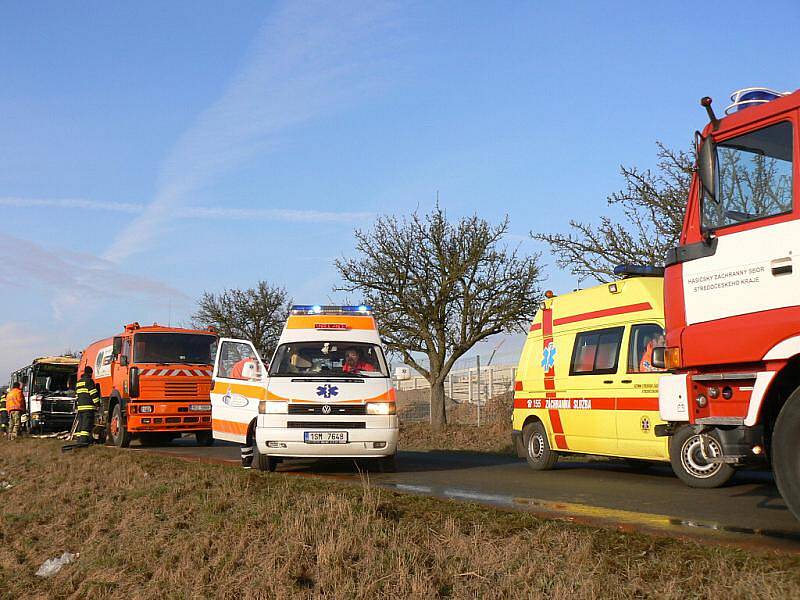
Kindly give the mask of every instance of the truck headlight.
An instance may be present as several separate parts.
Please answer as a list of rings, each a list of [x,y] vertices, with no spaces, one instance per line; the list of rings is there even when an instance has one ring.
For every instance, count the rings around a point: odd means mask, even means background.
[[[259,401],[259,414],[288,414],[288,402],[284,401]]]
[[[139,406],[138,411],[138,412],[143,413],[152,413],[153,411],[153,406],[151,405],[142,405],[144,406]]]
[[[366,403],[366,415],[391,415],[396,414],[396,404],[393,402],[383,402],[379,403]]]
[[[212,407],[211,406],[210,404],[190,404],[189,407],[189,411],[210,411]]]

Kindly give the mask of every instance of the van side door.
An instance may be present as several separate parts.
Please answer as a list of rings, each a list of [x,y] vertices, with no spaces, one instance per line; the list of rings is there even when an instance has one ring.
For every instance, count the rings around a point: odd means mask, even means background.
[[[259,402],[265,398],[267,373],[263,362],[253,344],[248,340],[221,338],[218,343],[214,366],[211,392],[212,418],[212,428],[214,438],[243,444],[247,443],[248,430],[257,417]]]
[[[620,376],[621,383],[616,408],[617,431],[620,454],[631,458],[654,459],[663,460],[668,459],[668,437],[655,437],[655,425],[662,423],[659,415],[658,392],[658,382],[662,373],[651,364],[653,348],[664,344],[664,330],[661,324],[653,322],[634,324],[629,327],[623,347],[624,353],[620,370],[624,374]]]

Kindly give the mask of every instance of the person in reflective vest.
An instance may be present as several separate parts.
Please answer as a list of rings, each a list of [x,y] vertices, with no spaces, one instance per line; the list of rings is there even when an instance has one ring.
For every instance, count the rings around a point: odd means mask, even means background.
[[[21,427],[22,415],[25,411],[25,399],[21,389],[21,383],[15,382],[7,394],[6,399],[6,406],[9,417],[9,438],[13,440],[19,435]]]
[[[92,378],[93,372],[92,367],[86,366],[81,377],[77,382],[76,387],[76,397],[77,427],[74,436],[77,444],[82,445],[89,445],[92,440],[92,431],[94,427],[95,415],[95,411],[100,405],[100,395],[97,387]]]
[[[7,433],[8,425],[8,413],[6,405],[6,392],[3,392],[0,396],[0,434],[4,434]]]

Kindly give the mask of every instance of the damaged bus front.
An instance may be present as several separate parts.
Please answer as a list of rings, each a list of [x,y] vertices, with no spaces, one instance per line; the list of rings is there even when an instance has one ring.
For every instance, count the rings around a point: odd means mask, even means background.
[[[11,383],[19,382],[25,398],[27,410],[30,416],[29,427],[32,432],[41,433],[47,431],[63,431],[71,428],[75,413],[75,389],[79,359],[65,356],[48,356],[34,359],[31,364],[14,372],[11,377]]]

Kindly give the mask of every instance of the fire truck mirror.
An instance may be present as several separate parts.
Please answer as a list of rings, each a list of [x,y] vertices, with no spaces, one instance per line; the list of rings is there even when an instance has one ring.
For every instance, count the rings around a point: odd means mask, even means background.
[[[129,362],[128,361],[128,356],[124,355],[120,355],[119,358],[119,362],[120,366],[124,367],[128,366]]]
[[[139,371],[138,367],[131,367],[129,371],[129,395],[131,398],[135,398],[139,396]]]
[[[710,134],[705,140],[698,154],[698,170],[704,191],[706,196],[717,202],[716,191],[717,161],[717,156],[716,145]]]
[[[665,360],[665,355],[666,347],[662,346],[653,347],[651,363],[655,369],[666,369]]]
[[[113,340],[113,356],[117,356],[121,353],[122,349],[122,337],[114,337]]]

